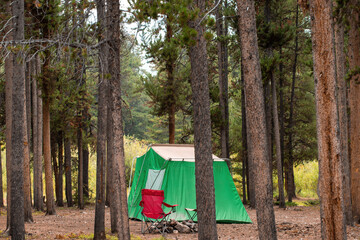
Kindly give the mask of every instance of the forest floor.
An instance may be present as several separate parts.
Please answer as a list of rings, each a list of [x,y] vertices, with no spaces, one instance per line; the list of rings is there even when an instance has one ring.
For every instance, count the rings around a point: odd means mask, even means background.
[[[41,212],[33,212],[34,223],[26,223],[26,239],[92,239],[92,235],[94,227],[94,205],[88,205],[83,211],[76,208],[57,208],[57,215],[51,216],[46,216]],[[275,214],[278,239],[321,239],[320,214],[319,206],[300,206],[288,207],[284,210],[275,205]],[[217,224],[219,239],[229,240],[242,239],[258,239],[258,235],[256,217],[256,211],[247,207],[245,208],[254,224]],[[161,238],[161,234],[141,234],[141,222],[137,221],[130,221],[130,227],[132,239],[136,240],[147,239],[175,239],[182,240],[197,239],[197,234],[181,234],[177,233],[167,234],[165,238]],[[347,227],[347,238],[360,240],[360,225],[356,225],[352,227]],[[6,229],[6,209],[1,208],[0,225],[1,230]],[[107,207],[106,212],[106,230],[110,233],[110,221],[109,210]],[[116,239],[115,235],[108,235],[108,239]],[[0,239],[5,237],[0,235]]]

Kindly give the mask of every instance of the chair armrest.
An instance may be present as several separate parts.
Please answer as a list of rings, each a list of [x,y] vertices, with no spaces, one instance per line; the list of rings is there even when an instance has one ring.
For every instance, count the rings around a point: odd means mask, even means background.
[[[172,208],[178,206],[178,204],[172,205],[168,204],[164,202],[163,201],[163,205],[169,208]]]

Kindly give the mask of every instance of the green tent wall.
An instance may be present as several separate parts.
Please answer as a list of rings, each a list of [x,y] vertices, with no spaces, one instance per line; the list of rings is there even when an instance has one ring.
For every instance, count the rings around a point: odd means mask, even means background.
[[[176,208],[176,212],[171,214],[170,218],[180,221],[188,219],[185,208],[189,208],[196,209],[195,166],[194,158],[182,158],[183,149],[188,150],[193,153],[194,149],[193,145],[154,145],[142,156],[137,158],[134,176],[128,199],[129,218],[142,219],[141,212],[141,208],[139,204],[141,200],[141,191],[146,185],[149,169],[158,170],[166,169],[161,187],[165,194],[165,202],[169,204],[179,204]],[[220,159],[213,155],[213,165],[215,189],[216,222],[241,223],[252,223],[241,201],[225,161]],[[169,154],[174,157],[165,156],[159,149],[170,152],[176,146],[177,153]],[[163,156],[159,155],[159,151]]]

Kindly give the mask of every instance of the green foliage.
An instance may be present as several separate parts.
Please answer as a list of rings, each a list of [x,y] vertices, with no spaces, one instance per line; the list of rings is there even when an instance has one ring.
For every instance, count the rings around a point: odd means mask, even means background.
[[[317,191],[318,179],[319,175],[318,162],[316,161],[311,161],[309,162],[297,165],[294,169],[295,183],[296,187],[297,195],[301,197],[313,198],[317,198]]]

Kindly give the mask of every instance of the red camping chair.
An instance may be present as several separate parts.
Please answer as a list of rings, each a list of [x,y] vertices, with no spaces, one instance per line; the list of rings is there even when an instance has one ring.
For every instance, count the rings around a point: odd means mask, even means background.
[[[139,205],[143,208],[141,213],[144,219],[141,228],[141,232],[144,233],[147,231],[150,233],[158,230],[163,234],[166,230],[166,223],[168,219],[169,214],[175,211],[175,207],[179,205],[170,205],[164,202],[164,191],[160,190],[142,189],[141,194],[142,192],[142,199]],[[167,213],[165,213],[162,206],[172,209]],[[146,229],[144,228],[146,224]]]

